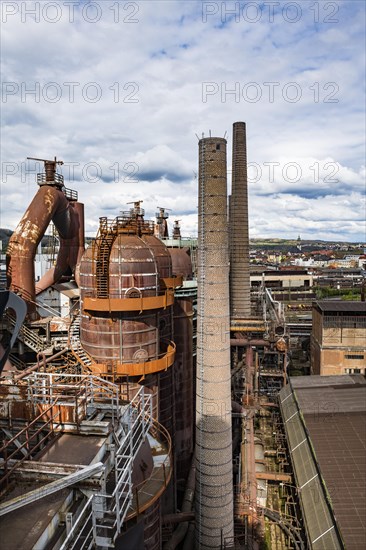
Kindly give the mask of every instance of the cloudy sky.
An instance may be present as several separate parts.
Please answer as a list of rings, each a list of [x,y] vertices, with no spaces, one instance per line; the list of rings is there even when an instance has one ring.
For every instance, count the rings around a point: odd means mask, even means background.
[[[80,200],[85,203],[87,236],[95,236],[99,215],[113,217],[131,201],[141,199],[148,218],[153,217],[157,206],[171,208],[171,221],[180,218],[184,237],[197,233],[197,177],[198,135],[228,137],[228,181],[230,187],[232,122],[245,120],[247,129],[249,173],[250,237],[313,238],[359,242],[365,241],[365,114],[364,110],[365,76],[365,4],[362,0],[222,2],[160,0],[142,1],[1,1],[1,52],[2,74],[1,118],[1,226],[14,229],[37,189],[34,172],[41,166],[25,157],[62,158],[66,186],[78,190]]]

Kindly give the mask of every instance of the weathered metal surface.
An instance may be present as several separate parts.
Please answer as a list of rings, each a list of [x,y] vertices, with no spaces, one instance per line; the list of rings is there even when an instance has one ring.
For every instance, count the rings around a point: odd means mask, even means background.
[[[68,202],[74,227],[72,238],[65,238],[60,235],[59,240],[60,244],[56,262],[56,265],[46,272],[44,276],[36,283],[36,293],[37,295],[50,286],[58,282],[67,271],[69,267],[74,274],[76,266],[80,260],[84,251],[85,232],[84,227],[84,205],[80,202]]]
[[[174,289],[183,285],[183,277],[182,273],[180,273],[176,275],[173,273],[173,277],[169,277],[161,278],[160,281],[160,285],[163,289],[167,288],[166,289],[170,288]]]
[[[135,311],[140,312],[147,310],[164,309],[174,303],[174,293],[172,290],[168,290],[157,296],[153,296],[145,297],[141,296],[130,298],[93,298],[85,297],[83,303],[85,311],[102,312],[122,312]]]
[[[158,359],[154,359],[146,361],[142,360],[139,362],[128,363],[114,362],[109,365],[109,373],[112,374],[122,376],[140,376],[144,377],[150,374],[157,373],[165,371],[174,364],[175,352],[176,347],[174,343],[170,342],[166,346],[165,350]],[[96,369],[96,374],[99,374],[98,364],[95,365]],[[92,373],[94,370],[94,366],[93,363],[90,367]]]
[[[256,478],[257,479],[275,481],[279,481],[286,482],[290,483],[292,480],[292,476],[290,475],[277,472],[256,472],[255,476]]]
[[[191,280],[193,277],[192,263],[191,258],[189,252],[189,248],[170,248],[168,249],[172,259],[172,268],[173,274],[177,275],[181,274],[186,279]]]
[[[116,310],[110,311],[106,300],[105,309],[92,316],[82,313],[81,322],[81,343],[88,353],[97,361],[109,364],[116,360],[120,362],[144,361],[157,359],[159,351],[157,314],[151,312],[139,315],[135,312],[141,310],[141,303],[133,314],[128,310]],[[120,300],[134,298],[142,296],[145,300],[149,297],[157,298],[159,293],[159,275],[153,253],[139,236],[131,234],[119,234],[113,241],[108,259],[108,298]],[[81,262],[80,271],[81,297],[83,310],[85,298],[98,298],[97,270],[99,266],[95,251],[88,249]]]
[[[103,469],[103,463],[99,462],[93,465],[85,466],[82,470],[66,475],[60,479],[47,484],[42,487],[29,492],[4,503],[0,504],[0,516],[10,513],[28,504],[36,502],[38,500],[45,498],[78,482],[94,475],[102,471]]]
[[[179,299],[174,306],[174,336],[177,348],[174,369],[175,395],[175,431],[176,477],[181,489],[184,487],[190,466],[194,442],[194,409],[193,386],[193,309],[192,300],[188,298],[186,299]]]
[[[172,275],[172,264],[170,255],[164,243],[153,235],[142,235],[141,238],[146,244],[152,252],[154,259],[157,264],[159,274],[161,278],[170,278]]]
[[[31,318],[36,318],[35,299],[36,295],[34,269],[34,258],[39,244],[51,220],[53,220],[61,238],[70,241],[78,232],[78,223],[73,208],[61,190],[51,185],[43,185],[38,191],[26,211],[10,239],[7,251],[7,284],[9,289],[15,291],[28,302],[28,312]]]
[[[158,500],[145,512],[144,517],[144,546],[145,550],[160,550],[161,546],[161,526],[160,505],[160,501]]]

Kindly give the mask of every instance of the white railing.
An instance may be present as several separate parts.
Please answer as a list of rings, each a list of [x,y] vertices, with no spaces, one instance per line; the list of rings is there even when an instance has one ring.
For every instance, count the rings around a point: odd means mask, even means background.
[[[132,469],[134,460],[152,425],[152,397],[144,393],[144,387],[143,386],[121,413],[118,424],[114,426],[114,436],[116,443],[113,468],[115,479],[112,492],[96,492],[86,503],[72,527],[60,550],[71,550],[75,548],[90,548],[94,545],[102,547],[111,547],[121,531],[122,526],[132,502]]]
[[[87,417],[87,407],[97,408],[101,404],[110,411],[112,422],[113,424],[119,420],[120,411],[119,402],[119,391],[116,385],[108,381],[93,375],[66,374],[52,373],[43,373],[36,371],[25,378],[28,383],[28,399],[34,403],[51,404],[57,400],[58,405],[66,406],[74,408],[78,411],[84,410],[84,416]]]

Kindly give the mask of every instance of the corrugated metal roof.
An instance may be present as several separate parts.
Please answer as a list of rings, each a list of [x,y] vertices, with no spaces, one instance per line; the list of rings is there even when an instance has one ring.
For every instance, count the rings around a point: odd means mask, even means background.
[[[339,549],[343,548],[337,537],[337,527],[326,499],[316,462],[313,457],[311,443],[308,438],[295,397],[289,384],[280,393],[280,405],[289,447],[297,487],[310,548],[317,550]]]
[[[311,475],[319,475],[306,485],[311,487],[313,482],[321,477],[324,481],[337,522],[347,549],[352,550],[366,547],[366,382],[363,376],[316,376],[292,378],[289,385],[280,392],[281,407],[298,486],[302,486],[304,477],[311,479]],[[306,526],[309,533],[315,529],[319,520],[323,523],[324,528],[330,528],[325,508],[326,500],[323,485],[312,487],[318,492],[319,502],[313,504],[303,488],[300,492],[300,499],[304,508]],[[338,542],[338,546],[326,546],[323,548],[333,548],[340,547]],[[313,517],[314,505],[318,516]],[[335,532],[336,526],[327,533]],[[311,534],[310,539],[314,541]]]
[[[307,376],[291,377],[291,385],[293,389],[300,388],[306,388],[315,387],[343,385],[362,384],[366,385],[366,380],[364,376],[360,374],[350,375],[337,375],[327,376],[317,375]]]
[[[359,313],[360,312],[366,314],[366,302],[357,301],[327,300],[324,300],[316,302],[316,306],[324,313],[335,312]]]

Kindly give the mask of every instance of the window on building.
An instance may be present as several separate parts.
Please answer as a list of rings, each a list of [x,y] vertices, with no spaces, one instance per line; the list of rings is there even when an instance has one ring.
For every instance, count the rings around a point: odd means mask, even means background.
[[[363,360],[364,359],[364,355],[360,354],[345,354],[345,359],[359,360]]]
[[[363,374],[363,369],[353,368],[346,368],[345,370],[345,374]]]

